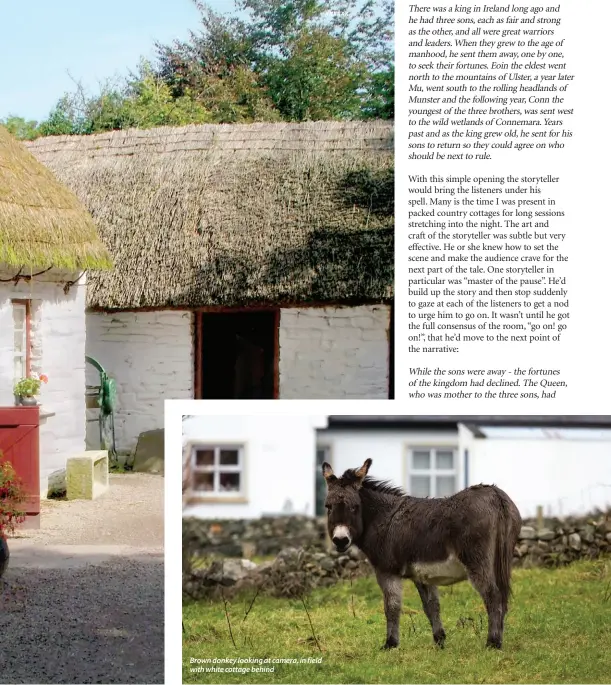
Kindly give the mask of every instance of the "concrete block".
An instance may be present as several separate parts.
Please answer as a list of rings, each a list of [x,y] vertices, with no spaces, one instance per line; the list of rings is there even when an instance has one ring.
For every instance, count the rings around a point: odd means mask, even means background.
[[[67,499],[95,499],[105,493],[109,487],[109,467],[108,452],[100,450],[95,451],[91,450],[74,456],[67,459],[66,470],[66,489]]]

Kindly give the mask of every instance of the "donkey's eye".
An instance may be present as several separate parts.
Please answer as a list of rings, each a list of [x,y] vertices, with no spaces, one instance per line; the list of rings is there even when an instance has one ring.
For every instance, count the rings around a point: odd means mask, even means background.
[[[325,504],[325,508],[329,511],[331,510],[332,506],[331,504]]]

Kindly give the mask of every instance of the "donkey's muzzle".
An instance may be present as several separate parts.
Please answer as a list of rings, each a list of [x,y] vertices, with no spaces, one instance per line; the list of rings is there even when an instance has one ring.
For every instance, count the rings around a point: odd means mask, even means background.
[[[333,543],[337,549],[338,552],[342,552],[346,551],[349,546],[351,541],[349,537],[333,537],[332,540]]]
[[[337,526],[333,532],[332,541],[336,548],[339,552],[343,552],[347,550],[351,543],[351,540],[347,526]]]

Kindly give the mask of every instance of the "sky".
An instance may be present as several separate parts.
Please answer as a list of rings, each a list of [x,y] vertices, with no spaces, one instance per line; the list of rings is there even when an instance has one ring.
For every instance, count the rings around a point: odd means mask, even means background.
[[[75,89],[74,81],[81,82],[88,91],[96,90],[99,83],[135,68],[141,56],[153,58],[155,39],[168,44],[175,38],[186,39],[190,29],[197,29],[199,14],[192,0],[104,0],[100,3],[89,0],[0,0],[0,119],[12,114],[39,121],[45,119],[62,94]],[[221,13],[234,9],[234,0],[208,0],[208,4]]]

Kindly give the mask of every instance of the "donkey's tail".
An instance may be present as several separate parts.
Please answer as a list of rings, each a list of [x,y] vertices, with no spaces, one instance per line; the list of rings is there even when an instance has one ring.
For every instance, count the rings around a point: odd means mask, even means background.
[[[521,525],[521,518],[517,507],[505,492],[495,487],[500,506],[500,519],[497,531],[495,561],[495,574],[497,586],[500,590],[503,601],[506,605],[511,594],[511,572],[514,547],[517,542]]]

